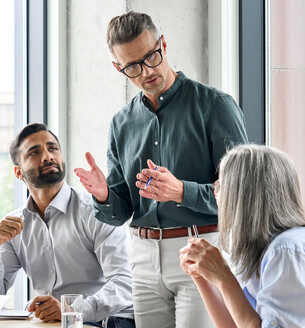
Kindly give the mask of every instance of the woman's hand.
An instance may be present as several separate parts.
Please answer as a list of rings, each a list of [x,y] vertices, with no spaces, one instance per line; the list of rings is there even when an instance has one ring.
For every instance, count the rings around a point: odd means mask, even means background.
[[[223,281],[233,276],[233,275],[228,265],[218,249],[207,242],[206,240],[197,238],[190,238],[187,245],[180,250],[180,265],[184,272],[190,275],[195,279],[203,278],[215,285],[219,285]]]

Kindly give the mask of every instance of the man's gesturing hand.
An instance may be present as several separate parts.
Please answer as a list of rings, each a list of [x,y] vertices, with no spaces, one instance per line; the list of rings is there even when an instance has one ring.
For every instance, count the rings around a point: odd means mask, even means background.
[[[33,299],[32,303],[28,306],[27,310],[30,312],[35,312],[35,317],[46,322],[60,321],[61,319],[61,303],[57,299],[50,295],[46,295],[44,296],[38,296]]]
[[[159,166],[158,170],[154,170],[156,166],[150,159],[147,162],[148,166],[148,169],[144,169],[139,173],[137,175],[137,179],[140,180],[136,182],[136,186],[141,189],[139,192],[141,196],[146,198],[153,199],[157,201],[162,202],[174,201],[178,203],[181,203],[183,199],[183,185],[182,181],[178,180],[167,168]],[[150,177],[153,177],[148,187],[145,190],[145,185]]]
[[[87,161],[90,167],[90,171],[87,171],[81,168],[74,169],[74,171],[80,179],[80,181],[89,193],[91,193],[99,202],[103,203],[107,201],[108,197],[108,191],[107,182],[105,177],[103,173],[96,164],[94,157],[88,151],[85,155]]]
[[[6,217],[0,221],[0,245],[12,239],[23,230],[23,222],[21,218],[22,217],[18,217],[8,216]]]

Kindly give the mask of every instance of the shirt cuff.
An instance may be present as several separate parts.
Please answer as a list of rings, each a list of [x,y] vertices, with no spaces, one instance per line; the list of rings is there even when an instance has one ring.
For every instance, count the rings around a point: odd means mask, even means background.
[[[92,306],[89,302],[89,301],[85,299],[83,302],[83,322],[94,322],[96,321],[95,314],[93,310]]]
[[[177,206],[188,207],[196,207],[197,203],[197,196],[196,196],[198,192],[198,184],[197,182],[187,181],[182,180],[183,184],[183,198],[182,203],[177,205]]]

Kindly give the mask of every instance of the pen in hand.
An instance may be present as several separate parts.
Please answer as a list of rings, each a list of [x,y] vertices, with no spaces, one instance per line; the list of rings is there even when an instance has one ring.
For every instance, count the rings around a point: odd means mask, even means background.
[[[197,231],[197,227],[195,224],[191,227],[193,227],[193,230],[196,238],[199,238],[198,229]]]
[[[148,187],[152,180],[152,177],[149,177],[149,178],[145,185],[144,190]],[[153,169],[156,170],[160,167],[157,166]]]

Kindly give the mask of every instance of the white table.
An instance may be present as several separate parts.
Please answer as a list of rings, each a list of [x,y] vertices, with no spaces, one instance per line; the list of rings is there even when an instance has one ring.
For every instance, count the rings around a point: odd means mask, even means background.
[[[33,317],[26,320],[0,320],[0,328],[61,328],[61,322],[48,323],[44,323],[44,322],[36,318]],[[82,326],[85,328],[93,328],[86,325]]]

